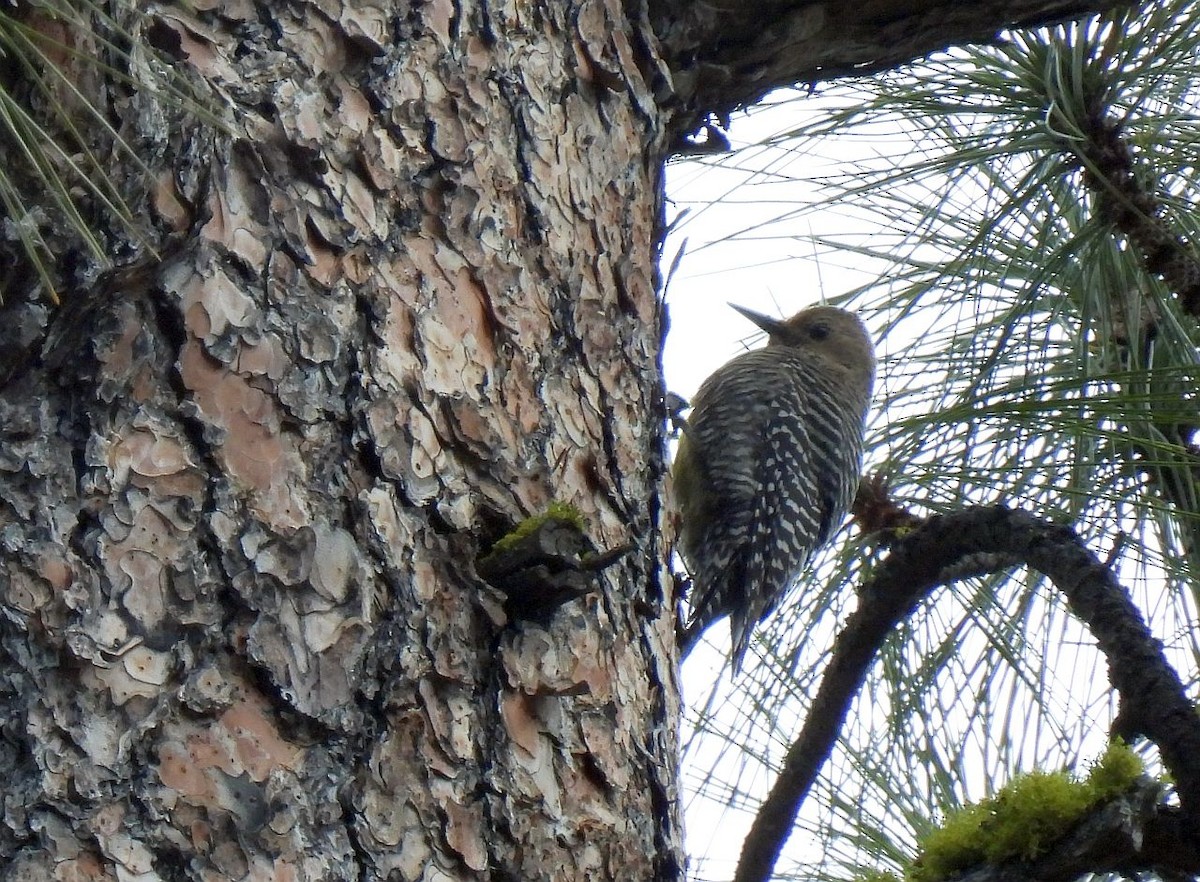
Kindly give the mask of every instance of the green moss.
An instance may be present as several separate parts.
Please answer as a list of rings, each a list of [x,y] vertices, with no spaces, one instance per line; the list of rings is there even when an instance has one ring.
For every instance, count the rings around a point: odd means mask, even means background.
[[[1123,741],[1115,740],[1109,746],[1106,752],[1091,768],[1086,783],[1094,792],[1098,801],[1116,796],[1127,791],[1131,786],[1144,772],[1144,764],[1140,757]]]
[[[1052,843],[1068,832],[1091,808],[1128,790],[1143,771],[1142,761],[1122,742],[1113,742],[1102,757],[1092,766],[1086,779],[1080,782],[1066,772],[1033,772],[1017,777],[988,800],[966,806],[950,815],[943,826],[923,837],[919,843],[919,856],[905,873],[907,882],[937,882],[982,863],[998,863],[1015,859],[1033,859],[1046,851]]]
[[[577,508],[566,503],[555,501],[550,503],[545,512],[525,519],[510,532],[496,542],[490,553],[504,552],[519,544],[521,540],[535,532],[550,520],[566,523],[582,533],[585,522],[582,514]]]

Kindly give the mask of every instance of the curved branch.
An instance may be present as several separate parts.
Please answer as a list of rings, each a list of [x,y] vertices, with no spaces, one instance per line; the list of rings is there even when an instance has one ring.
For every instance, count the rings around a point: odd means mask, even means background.
[[[789,750],[776,783],[763,804],[745,842],[735,877],[736,882],[759,882],[769,877],[801,804],[833,746],[851,704],[875,656],[891,629],[908,615],[933,588],[972,575],[982,575],[1023,562],[1047,576],[1065,596],[1073,613],[1088,625],[1108,661],[1110,680],[1121,696],[1122,709],[1137,730],[1157,743],[1164,763],[1174,777],[1184,813],[1186,835],[1194,841],[1200,829],[1200,724],[1180,681],[1128,595],[1112,573],[1084,545],[1074,531],[1004,507],[981,507],[933,518],[896,544],[862,591],[862,602],[838,637],[830,661],[801,732]]]
[[[676,115],[673,127],[677,135],[695,132],[711,117],[721,118],[736,108],[752,104],[773,88],[822,81],[850,74],[861,75],[891,68],[955,44],[994,42],[1005,28],[1034,27],[1119,6],[1119,0],[873,0],[865,3],[827,3],[808,0],[772,0],[751,4],[721,0],[699,3],[688,0],[650,0],[649,17],[670,71]]]

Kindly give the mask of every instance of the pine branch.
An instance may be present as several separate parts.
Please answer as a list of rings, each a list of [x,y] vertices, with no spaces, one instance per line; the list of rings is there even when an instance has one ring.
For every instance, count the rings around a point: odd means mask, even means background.
[[[1131,243],[1147,273],[1160,277],[1179,299],[1185,311],[1200,318],[1200,261],[1189,242],[1173,231],[1165,218],[1162,203],[1145,185],[1137,173],[1132,150],[1122,136],[1122,124],[1110,113],[1103,94],[1098,90],[1090,90],[1094,93],[1087,95],[1077,138],[1059,138],[1066,152],[1074,157],[1082,170],[1084,183],[1095,194],[1098,214]]]
[[[1116,576],[1087,549],[1074,531],[1005,507],[977,507],[934,518],[896,543],[862,591],[862,602],[838,637],[830,661],[801,732],[790,747],[777,781],[761,808],[743,847],[735,882],[761,882],[769,878],[806,795],[832,749],[853,700],[886,637],[934,588],[966,577],[987,574],[1022,562],[1046,575],[1065,596],[1072,611],[1088,625],[1109,662],[1110,680],[1121,695],[1123,711],[1134,729],[1157,743],[1167,768],[1174,777],[1184,813],[1182,835],[1194,845],[1200,832],[1200,770],[1193,761],[1200,753],[1200,722],[1184,693],[1182,684]]]

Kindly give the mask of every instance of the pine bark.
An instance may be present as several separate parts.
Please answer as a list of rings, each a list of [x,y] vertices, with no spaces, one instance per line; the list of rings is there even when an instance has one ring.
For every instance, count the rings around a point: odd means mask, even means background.
[[[195,127],[139,132],[136,107],[121,108],[130,130],[158,153],[150,199],[162,257],[63,285],[64,309],[40,366],[26,363],[5,389],[5,724],[12,779],[0,877],[100,873],[143,878],[669,878],[680,864],[675,773],[677,701],[671,609],[664,592],[656,494],[662,473],[657,355],[662,327],[653,260],[662,205],[654,142],[662,126],[630,45],[643,40],[605,4],[467,10],[435,3],[388,21],[378,8],[261,7],[234,3],[194,14],[163,8],[149,35],[230,98],[230,136]],[[595,590],[541,623],[508,621],[473,562],[502,535],[555,500],[576,507],[596,548],[633,544],[635,551],[595,576]]]
[[[51,306],[6,226],[0,406],[0,765],[7,773],[0,833],[0,878],[18,880],[677,879],[683,874],[677,760],[679,709],[672,591],[661,527],[663,393],[658,360],[665,323],[657,293],[656,257],[663,230],[662,163],[680,136],[772,84],[804,79],[797,57],[744,87],[706,91],[691,66],[724,63],[731,46],[714,38],[738,10],[717,10],[696,25],[687,8],[645,10],[607,0],[566,3],[277,4],[207,1],[151,8],[134,33],[210,87],[224,127],[213,127],[68,56],[61,60],[144,159],[148,174],[114,156],[112,175],[144,219],[145,243],[95,214],[113,266],[97,266],[50,210],[34,220],[55,250],[58,306]],[[534,617],[517,617],[475,564],[498,540],[554,502],[572,506],[593,549],[631,549],[591,575],[592,589]],[[1027,3],[980,6],[982,27],[998,28]],[[103,57],[104,45],[76,32],[73,45]],[[90,146],[113,149],[102,130]]]

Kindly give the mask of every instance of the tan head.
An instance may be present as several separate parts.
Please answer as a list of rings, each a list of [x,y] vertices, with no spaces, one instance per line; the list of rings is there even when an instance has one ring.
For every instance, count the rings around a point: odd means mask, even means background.
[[[874,348],[866,327],[853,313],[832,306],[814,306],[801,311],[787,320],[775,319],[735,305],[730,305],[768,334],[770,346],[786,346],[811,352],[844,369],[852,380],[865,384],[868,390],[873,386],[875,363]]]

